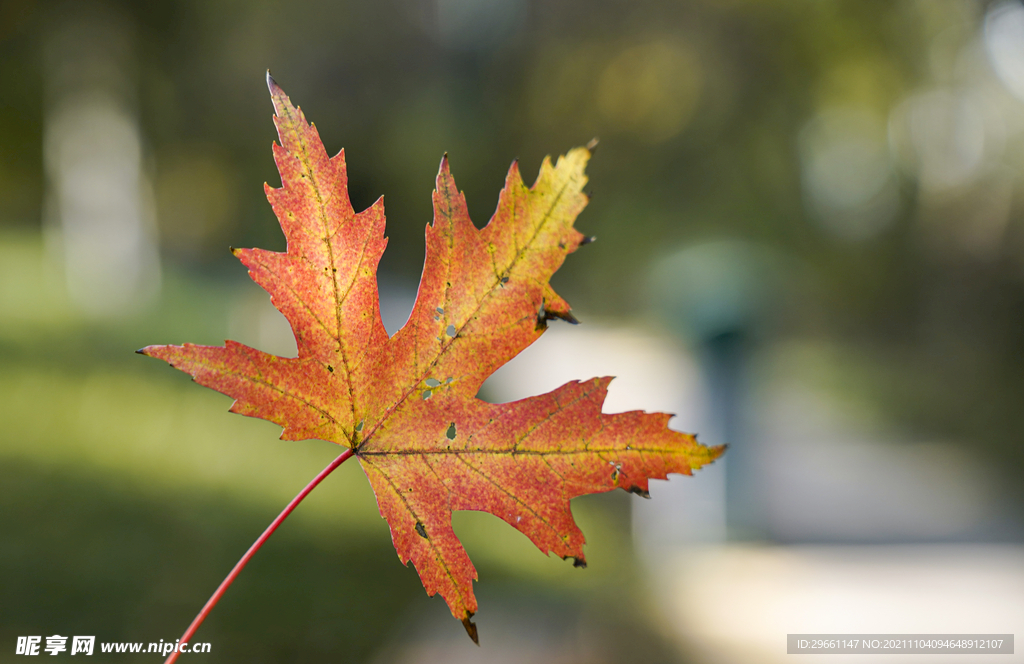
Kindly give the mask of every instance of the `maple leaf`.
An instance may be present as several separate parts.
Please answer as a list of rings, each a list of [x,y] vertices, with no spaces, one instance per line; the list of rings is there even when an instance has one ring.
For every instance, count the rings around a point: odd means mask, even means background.
[[[553,163],[545,158],[534,186],[526,188],[513,162],[493,217],[482,231],[473,226],[444,156],[436,182],[433,223],[426,227],[426,259],[415,305],[407,324],[389,339],[381,320],[375,271],[387,243],[382,199],[358,214],[349,201],[344,151],[329,159],[316,130],[268,75],[280,143],[272,146],[283,187],[264,187],[288,242],[285,254],[252,248],[232,250],[292,326],[298,349],[297,358],[278,357],[229,340],[224,346],[151,346],[140,350],[192,375],[195,381],[235,398],[230,411],[271,421],[283,426],[282,439],[322,439],[353,449],[371,485],[401,561],[413,563],[428,594],[440,593],[476,642],[475,568],[451,527],[452,510],[489,511],[523,533],[540,549],[584,565],[584,537],[574,521],[569,502],[576,496],[621,488],[647,497],[649,478],[665,479],[668,473],[688,474],[718,457],[725,448],[700,445],[693,436],[667,429],[670,414],[601,413],[610,377],[571,382],[550,393],[507,404],[490,404],[475,397],[486,377],[540,337],[552,317],[575,322],[568,305],[548,283],[567,255],[589,240],[572,226],[588,199],[582,192],[590,150],[578,147]]]

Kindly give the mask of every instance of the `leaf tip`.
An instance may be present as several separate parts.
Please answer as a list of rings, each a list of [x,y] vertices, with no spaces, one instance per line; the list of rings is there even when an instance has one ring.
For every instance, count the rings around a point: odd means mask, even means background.
[[[636,494],[643,498],[647,499],[651,498],[649,491],[638,486],[634,485],[625,490],[627,490],[630,493]]]
[[[587,564],[583,556],[564,556],[563,559],[564,560],[572,559],[574,568],[586,569]]]
[[[469,636],[478,647],[479,645],[478,633],[477,626],[471,621],[471,617],[475,614],[467,611],[465,617],[462,618],[462,622]]]
[[[294,110],[287,95],[277,83],[268,69],[267,72],[266,81],[272,100],[276,115],[279,117],[290,115],[290,111]]]
[[[537,331],[546,330],[549,321],[556,318],[577,326],[580,322],[571,312],[571,310],[559,311],[547,308],[546,304],[543,300],[537,315],[537,319],[535,329]]]

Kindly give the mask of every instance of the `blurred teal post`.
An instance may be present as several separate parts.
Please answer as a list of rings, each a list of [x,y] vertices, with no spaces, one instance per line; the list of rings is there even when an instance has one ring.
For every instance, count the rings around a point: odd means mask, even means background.
[[[741,241],[715,241],[687,246],[656,263],[652,272],[652,287],[655,307],[673,331],[690,343],[700,364],[706,407],[702,430],[698,431],[698,439],[706,444],[729,444],[728,453],[716,463],[725,467],[725,519],[728,539],[738,540],[761,539],[765,534],[762,485],[758,476],[759,460],[756,439],[749,427],[751,412],[751,365],[760,326],[773,292],[771,263],[768,253],[759,247]]]

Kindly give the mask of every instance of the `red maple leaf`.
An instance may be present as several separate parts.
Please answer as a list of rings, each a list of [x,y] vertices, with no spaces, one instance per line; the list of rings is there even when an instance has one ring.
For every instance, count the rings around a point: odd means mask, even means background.
[[[667,429],[670,414],[601,414],[610,378],[573,381],[547,394],[505,404],[490,404],[475,397],[486,377],[540,337],[551,317],[574,321],[567,303],[553,291],[548,281],[569,254],[588,241],[572,224],[586,204],[584,168],[591,152],[577,147],[553,164],[545,158],[533,187],[523,185],[517,163],[511,166],[493,218],[481,231],[473,225],[444,157],[436,182],[433,223],[426,227],[426,259],[415,305],[407,324],[389,339],[380,318],[376,270],[387,242],[382,199],[358,214],[349,202],[344,151],[329,159],[316,130],[268,75],[280,141],[273,149],[283,187],[265,189],[288,242],[285,254],[258,249],[233,250],[292,326],[299,354],[295,358],[278,357],[229,340],[224,346],[151,346],[140,350],[194,376],[195,381],[235,398],[231,411],[282,425],[284,440],[318,438],[346,447],[357,457],[372,486],[402,563],[412,561],[428,594],[440,593],[476,642],[474,567],[451,527],[452,510],[489,511],[526,535],[539,549],[585,565],[583,536],[569,509],[572,497],[620,488],[646,496],[649,478],[665,479],[668,473],[688,474],[718,457],[725,448],[702,446],[692,436]]]

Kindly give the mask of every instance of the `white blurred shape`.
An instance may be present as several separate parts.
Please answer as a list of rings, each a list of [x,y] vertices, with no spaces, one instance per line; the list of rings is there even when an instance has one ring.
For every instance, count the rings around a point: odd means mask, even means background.
[[[992,5],[986,15],[984,25],[984,41],[988,58],[995,73],[1010,92],[1019,99],[1024,100],[1024,6],[1019,2],[1010,1]]]
[[[511,401],[551,391],[572,380],[585,380],[598,376],[614,376],[603,411],[610,413],[637,410],[672,412],[680,405],[680,396],[693,392],[695,371],[692,362],[669,338],[629,328],[610,328],[589,321],[575,327],[555,321],[542,337],[493,374],[486,382],[482,391],[499,402]]]
[[[44,153],[52,203],[59,220],[60,242],[69,293],[73,301],[88,313],[103,315],[123,313],[151,298],[160,286],[160,267],[153,229],[153,214],[149,185],[142,172],[141,143],[138,125],[114,100],[101,93],[77,98],[62,104],[47,116]]]
[[[142,136],[133,108],[135,94],[133,30],[129,21],[112,7],[87,0],[80,0],[52,14],[44,32],[43,74],[46,103],[44,122],[44,164],[46,175],[46,217],[48,250],[61,260],[71,302],[90,316],[108,316],[130,313],[158,293],[160,282],[160,263],[157,249],[154,196],[144,168]]]
[[[899,200],[882,123],[866,110],[853,107],[841,107],[824,111],[808,123],[799,136],[803,190],[808,208],[827,231],[842,239],[855,241],[869,238],[880,232],[891,222],[898,207]]]
[[[655,592],[667,610],[670,628],[695,660],[711,664],[794,661],[786,652],[787,633],[847,634],[854,633],[1020,633],[1024,627],[1024,547],[1004,545],[960,545],[792,547],[735,546],[682,550],[662,568]],[[965,662],[965,655],[899,655],[801,655],[798,661],[812,664],[838,661],[911,664]],[[1000,662],[1024,662],[1018,648],[1017,654],[997,656]]]
[[[895,108],[890,118],[890,144],[903,163],[916,173],[922,187],[928,191],[939,191],[969,184],[979,175],[986,160],[991,160],[1002,148],[1004,133],[998,111],[978,95],[941,88],[913,94]]]
[[[936,541],[991,534],[999,530],[998,502],[991,492],[992,478],[965,447],[939,443],[900,441],[858,421],[858,415],[844,411],[843,403],[807,386],[777,384],[765,391],[758,424],[759,444],[763,456],[762,479],[766,489],[765,514],[772,537],[786,541]]]
[[[548,392],[571,380],[583,380],[598,376],[614,376],[603,411],[609,413],[639,410],[676,413],[670,425],[673,429],[697,434],[701,442],[712,442],[699,435],[706,419],[696,364],[693,359],[668,337],[625,327],[613,328],[591,323],[571,327],[555,322],[540,340],[522,352],[488,379],[482,391],[490,398],[504,402]],[[721,542],[725,536],[725,477],[721,460],[689,477],[670,476],[669,481],[655,481],[650,484],[651,500],[633,500],[634,535],[641,553],[646,556],[672,545],[696,542]]]

